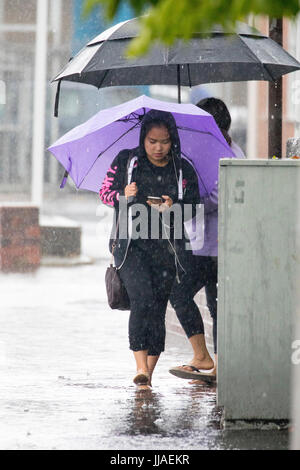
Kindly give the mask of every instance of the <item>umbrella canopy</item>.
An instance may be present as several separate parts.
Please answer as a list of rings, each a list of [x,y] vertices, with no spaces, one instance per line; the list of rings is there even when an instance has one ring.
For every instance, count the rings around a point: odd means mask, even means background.
[[[300,69],[300,63],[273,40],[245,24],[239,23],[237,31],[230,33],[224,33],[220,27],[214,27],[207,37],[207,31],[196,33],[188,42],[178,41],[171,47],[155,46],[144,56],[129,60],[126,56],[126,50],[131,39],[139,35],[139,19],[135,18],[118,24],[103,32],[92,40],[73,58],[52,81],[66,80],[90,84],[99,88],[113,86],[163,84],[173,84],[193,86],[203,83],[233,81],[260,80],[274,81],[279,77],[290,72]]]
[[[113,160],[120,150],[134,148],[139,145],[140,124],[145,113],[152,109],[171,112],[175,118],[180,139],[182,156],[192,163],[197,173],[200,193],[201,196],[208,195],[212,190],[218,178],[218,166],[220,158],[231,158],[235,156],[224,138],[212,116],[194,105],[163,102],[149,98],[143,95],[135,99],[109,109],[102,110],[87,121],[68,132],[48,148],[70,175],[77,187],[97,192],[99,191],[103,180]]]

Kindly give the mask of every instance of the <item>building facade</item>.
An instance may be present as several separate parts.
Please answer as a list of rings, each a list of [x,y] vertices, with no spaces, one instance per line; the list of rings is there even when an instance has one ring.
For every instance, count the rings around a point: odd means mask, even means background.
[[[14,198],[24,200],[30,199],[30,190],[32,175],[33,107],[35,67],[37,7],[38,0],[1,0],[0,6],[0,195],[2,200]],[[80,7],[83,0],[48,0],[47,82],[47,97],[45,111],[46,116],[43,177],[46,192],[57,186],[63,174],[63,170],[52,156],[46,151],[47,146],[65,132],[82,122],[98,110],[137,96],[141,90],[137,89],[118,90],[114,89],[98,90],[94,87],[78,85],[73,83],[63,83],[60,102],[59,119],[53,118],[56,85],[50,85],[50,81],[89,38],[109,26],[102,21],[101,13],[94,13],[93,20],[85,23],[80,18]],[[266,158],[268,151],[268,84],[264,82],[234,82],[228,83],[207,84],[200,87],[200,96],[215,96],[224,100],[228,106],[232,117],[231,133],[234,140],[241,146],[248,158]],[[300,135],[300,72],[284,76],[283,83],[283,154],[285,156],[285,143],[287,138]],[[300,17],[294,22],[284,21],[284,47],[300,61]],[[168,100],[176,99],[176,91],[170,87],[154,87],[147,90],[153,96]],[[259,18],[254,21],[256,27],[264,33],[268,33],[268,21],[264,18]],[[190,89],[184,89],[183,94],[184,101],[194,101]],[[115,22],[131,17],[131,11],[126,11]]]

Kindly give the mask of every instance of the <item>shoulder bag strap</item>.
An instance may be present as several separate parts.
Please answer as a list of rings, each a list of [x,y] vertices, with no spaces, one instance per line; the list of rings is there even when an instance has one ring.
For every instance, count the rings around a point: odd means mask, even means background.
[[[125,180],[126,182],[126,178],[128,186],[131,182],[133,170],[134,165],[137,160],[137,156],[134,156],[134,154],[131,150],[129,156],[126,168]],[[118,232],[119,225],[120,215],[118,215],[118,219],[116,224],[115,239],[113,242],[112,247],[112,258],[111,265],[113,262],[113,256],[116,245],[117,236]]]

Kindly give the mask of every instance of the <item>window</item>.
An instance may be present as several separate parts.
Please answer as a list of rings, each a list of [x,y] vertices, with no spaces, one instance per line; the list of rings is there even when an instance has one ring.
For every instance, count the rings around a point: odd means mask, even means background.
[[[5,47],[1,50],[0,59],[0,83],[4,83],[5,98],[5,102],[0,102],[0,191],[26,191],[30,186],[30,165],[31,143],[31,131],[30,112],[32,105],[32,75],[31,71],[32,59],[32,55],[27,53],[27,48],[23,48],[18,45],[8,43],[3,41]]]

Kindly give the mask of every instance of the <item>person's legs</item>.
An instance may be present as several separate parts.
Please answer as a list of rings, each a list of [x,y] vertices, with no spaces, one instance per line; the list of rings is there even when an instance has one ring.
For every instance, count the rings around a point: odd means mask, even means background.
[[[190,256],[189,262],[185,267],[185,272],[181,274],[179,283],[175,280],[171,291],[169,300],[173,308],[180,323],[188,338],[198,334],[204,334],[204,326],[200,311],[193,299],[195,295],[204,284],[202,278],[198,275],[196,267],[196,260],[194,256]]]
[[[206,296],[207,304],[209,311],[213,321],[213,333],[214,355],[214,367],[210,374],[216,376],[217,374],[217,257],[212,257],[208,260],[207,269],[207,284],[205,287]],[[194,384],[200,384],[207,383],[200,380],[193,380],[189,383]]]
[[[170,301],[183,328],[192,346],[194,355],[192,360],[189,364],[194,367],[207,370],[213,368],[214,364],[206,347],[204,332],[204,326],[200,311],[193,299],[197,292],[206,284],[207,274],[206,258],[202,257],[192,256],[190,260],[189,266],[187,266],[186,273],[182,276],[179,284],[175,281],[170,297]],[[183,367],[186,370],[192,370],[188,365]]]
[[[171,258],[170,263],[164,266],[164,253],[157,257],[150,256],[142,250],[132,244],[129,250],[126,260],[123,266],[120,270],[120,276],[123,281],[129,296],[131,310],[129,320],[129,335],[130,349],[133,350],[137,369],[137,374],[134,379],[135,383],[145,383],[145,376],[148,376],[148,384],[151,384],[151,380],[154,369],[161,353],[164,349],[165,337],[165,314],[168,300],[175,275],[175,268]]]
[[[214,350],[215,360],[214,373],[216,373],[217,367],[217,257],[211,257],[209,264],[209,272],[208,277],[209,281],[205,287],[207,303],[208,308],[213,321],[213,336]]]
[[[119,272],[128,294],[130,301],[129,334],[129,342],[130,348],[133,352],[136,363],[136,367],[137,373],[134,379],[134,383],[146,383],[149,378],[148,359],[148,351],[149,347],[148,332],[149,323],[152,315],[154,300],[151,282],[151,270],[147,261],[140,250],[135,246],[130,246],[125,263]]]
[[[166,330],[165,327],[165,317],[168,301],[174,280],[175,276],[175,267],[173,257],[163,252],[159,258],[155,257],[152,260],[151,271],[152,287],[155,301],[154,302],[153,314],[148,329],[149,346],[148,353],[148,368],[150,376],[150,386],[151,384],[152,374],[159,358],[160,353],[164,351]]]
[[[193,359],[188,363],[192,366],[198,369],[202,369],[207,370],[214,368],[214,363],[207,349],[206,344],[205,338],[204,334],[199,334],[193,336],[189,338],[189,340],[193,349],[194,354]],[[183,367],[188,370],[192,369],[187,366]]]
[[[152,386],[152,376],[156,365],[158,361],[160,356],[158,355],[148,355],[147,358],[147,363],[149,375],[149,379],[148,384],[150,386]]]
[[[205,288],[207,303],[208,308],[213,322],[213,340],[214,348],[215,364],[213,373],[216,373],[217,365],[217,287],[216,283],[211,283],[213,284],[208,284]]]
[[[148,351],[146,350],[141,350],[139,351],[133,351],[134,356],[136,363],[137,369],[137,373],[141,373],[148,374],[148,364],[147,360],[148,356]]]

